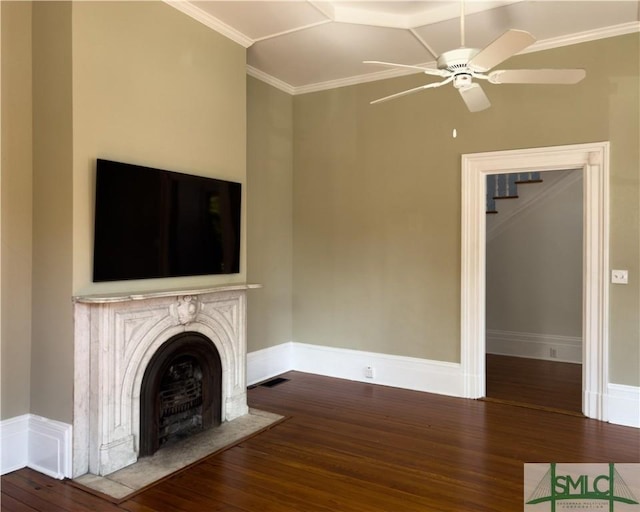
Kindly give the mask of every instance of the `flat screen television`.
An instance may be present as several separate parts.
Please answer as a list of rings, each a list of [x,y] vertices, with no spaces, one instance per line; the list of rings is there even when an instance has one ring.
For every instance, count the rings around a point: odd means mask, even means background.
[[[240,263],[241,184],[233,182],[106,160],[98,159],[96,168],[95,227],[94,241],[93,282],[203,275],[239,273]]]

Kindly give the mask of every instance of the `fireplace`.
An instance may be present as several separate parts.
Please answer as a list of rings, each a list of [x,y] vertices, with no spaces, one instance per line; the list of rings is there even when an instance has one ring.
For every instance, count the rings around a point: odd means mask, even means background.
[[[104,476],[136,462],[138,457],[152,453],[166,443],[171,443],[194,432],[215,426],[247,414],[246,383],[246,290],[255,286],[236,285],[227,287],[136,294],[74,297],[75,352],[73,446],[73,478],[89,473]]]
[[[147,366],[141,385],[140,402],[140,437],[139,456],[153,455],[159,448],[220,424],[221,416],[222,371],[220,358],[212,341],[197,332],[187,332],[176,335],[164,344],[154,355]]]

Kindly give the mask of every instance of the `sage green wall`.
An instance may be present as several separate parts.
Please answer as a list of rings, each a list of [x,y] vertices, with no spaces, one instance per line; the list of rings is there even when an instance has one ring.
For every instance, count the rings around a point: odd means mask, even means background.
[[[33,279],[31,383],[31,412],[48,418],[69,421],[72,415],[73,335],[71,302],[72,286],[72,150],[73,146],[71,72],[71,26],[72,2],[33,2]]]
[[[292,340],[292,220],[293,122],[293,100],[291,96],[252,77],[247,77],[247,183],[247,216],[248,232],[247,236],[248,282],[262,284],[262,289],[251,290],[248,295],[248,348],[250,352]]]
[[[1,405],[0,420],[30,413],[31,306],[32,294],[31,290],[32,276],[31,270],[32,250],[32,117],[31,24],[32,8],[29,2],[0,2],[1,34],[1,90],[2,94],[1,111],[0,213],[1,269],[1,374]]]
[[[203,286],[245,281],[246,256],[243,248],[240,275],[123,282],[94,285],[91,280],[95,159],[101,157],[246,182],[246,50],[162,2],[42,2],[26,3],[2,2],[2,92],[3,150],[11,143],[12,151],[3,151],[2,226],[2,319],[13,318],[2,325],[3,381],[16,374],[19,384],[3,390],[2,418],[29,412],[71,423],[73,404],[73,322],[72,295],[77,294]],[[17,92],[9,108],[5,108],[10,92]],[[11,304],[5,300],[9,293],[16,298]],[[33,117],[33,148],[29,137]],[[29,44],[33,22],[33,49]],[[10,174],[3,170],[11,164]],[[8,361],[13,367],[5,372]],[[31,96],[31,72],[34,84]]]
[[[92,283],[93,197],[96,158],[104,158],[242,182],[246,182],[246,52],[244,48],[163,2],[73,2],[73,205],[73,294],[88,294],[118,291],[135,291],[246,282],[246,240],[242,238],[241,273],[231,275],[131,281],[108,283]]]
[[[236,181],[246,184],[246,50],[163,2],[73,2],[73,273],[72,294],[165,289],[244,282],[246,278],[245,238],[241,239],[241,273],[232,275],[133,281],[95,284],[91,282],[93,227],[93,206],[96,158],[104,158]],[[65,351],[65,358],[72,359],[72,351]],[[67,376],[67,383],[70,389],[73,376]]]
[[[611,140],[611,264],[630,271],[630,285],[611,287],[610,376],[613,383],[640,385],[640,240],[640,183],[638,77],[639,35],[634,34],[515,57],[503,67],[585,67],[588,77],[577,86],[484,86],[494,106],[486,111],[470,114],[452,87],[419,93],[375,106],[368,105],[370,100],[425,83],[424,76],[416,75],[294,97],[294,275],[293,332],[295,341],[454,362],[460,360],[460,163],[462,154],[498,150]],[[452,129],[457,128],[458,138],[452,138]]]
[[[624,73],[612,77],[609,84],[611,92],[609,106],[610,112],[608,130],[612,142],[610,194],[611,210],[610,237],[610,269],[629,269],[629,285],[610,285],[610,308],[611,316],[610,339],[610,382],[640,386],[640,184],[640,135],[638,127],[640,123],[640,86],[638,78],[640,64],[639,51],[640,47],[639,36],[630,36],[633,45],[626,55],[613,54],[607,57],[616,61]],[[625,61],[629,66],[629,70],[622,69]]]
[[[583,180],[579,179],[568,186],[553,184],[560,191],[551,191],[532,205],[507,221],[505,226],[493,237],[487,237],[486,252],[486,329],[546,335],[555,335],[582,338],[582,329],[583,187]],[[541,173],[541,178],[548,181],[552,175],[565,174],[569,171],[553,171]],[[498,213],[490,220],[496,220],[503,212],[501,206],[505,201],[498,201]],[[540,187],[545,184],[518,185],[518,189]],[[522,197],[508,202],[523,200]]]

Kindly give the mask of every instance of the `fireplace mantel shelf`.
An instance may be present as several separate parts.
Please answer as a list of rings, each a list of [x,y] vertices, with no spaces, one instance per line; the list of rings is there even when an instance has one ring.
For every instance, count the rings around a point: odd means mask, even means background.
[[[261,288],[263,285],[240,283],[235,284],[197,288],[184,288],[169,290],[146,291],[140,292],[125,292],[109,294],[83,295],[73,297],[73,301],[77,303],[94,304],[124,302],[142,300],[165,297],[191,295],[198,295],[231,291],[254,289]]]

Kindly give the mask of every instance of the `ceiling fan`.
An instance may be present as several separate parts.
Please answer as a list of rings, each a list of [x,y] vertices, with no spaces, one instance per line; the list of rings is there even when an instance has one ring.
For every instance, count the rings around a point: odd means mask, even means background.
[[[578,83],[587,75],[584,69],[545,69],[489,70],[534,43],[536,39],[527,31],[512,29],[508,30],[483,49],[465,48],[465,29],[464,0],[461,3],[460,28],[461,43],[459,48],[442,53],[436,60],[437,69],[420,66],[378,61],[363,61],[367,64],[376,64],[394,67],[419,70],[428,75],[443,77],[443,81],[430,83],[371,101],[371,104],[380,103],[427,89],[440,87],[451,82],[459,92],[468,109],[473,113],[490,107],[490,101],[481,86],[474,79],[486,80],[493,84],[561,84],[568,85]]]

